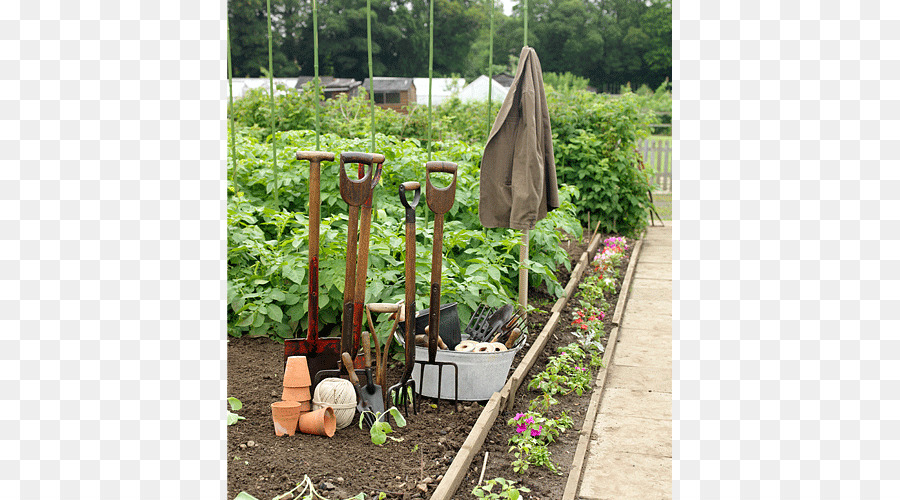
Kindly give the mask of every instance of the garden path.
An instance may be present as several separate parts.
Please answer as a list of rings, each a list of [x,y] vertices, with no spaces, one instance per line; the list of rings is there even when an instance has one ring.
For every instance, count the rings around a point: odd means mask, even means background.
[[[589,444],[577,498],[587,500],[616,499],[672,499],[671,479],[672,475],[672,221],[666,221],[666,227],[648,227],[642,246],[618,335],[618,342],[609,365],[607,379]]]

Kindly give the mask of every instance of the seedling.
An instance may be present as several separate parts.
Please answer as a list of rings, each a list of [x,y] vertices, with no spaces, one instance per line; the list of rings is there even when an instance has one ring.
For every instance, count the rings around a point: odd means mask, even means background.
[[[406,421],[402,415],[396,407],[392,407],[384,412],[372,412],[368,411],[364,412],[360,415],[359,428],[362,429],[364,423],[371,422],[370,435],[372,443],[378,445],[382,445],[388,437],[395,441],[402,441],[402,438],[396,438],[386,435],[394,431],[391,426],[385,419],[387,415],[393,416],[395,422],[398,427],[405,427]]]
[[[229,397],[228,401],[231,411],[227,411],[227,425],[232,425],[236,423],[240,420],[244,420],[246,418],[238,415],[233,411],[239,411],[242,407],[241,401],[233,397]]]

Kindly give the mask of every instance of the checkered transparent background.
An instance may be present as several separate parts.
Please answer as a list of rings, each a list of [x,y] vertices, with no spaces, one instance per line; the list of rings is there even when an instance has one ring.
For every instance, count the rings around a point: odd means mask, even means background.
[[[5,2],[0,10],[0,337],[0,498],[83,498],[87,499],[166,498],[222,498],[225,491],[225,354],[223,310],[225,270],[224,176],[225,72],[225,2],[20,1]]]
[[[726,2],[710,1],[675,2],[674,42],[675,144],[677,161],[674,202],[675,227],[673,385],[673,497],[686,499],[753,498],[900,498],[900,310],[900,132],[900,92],[900,5],[896,2]]]

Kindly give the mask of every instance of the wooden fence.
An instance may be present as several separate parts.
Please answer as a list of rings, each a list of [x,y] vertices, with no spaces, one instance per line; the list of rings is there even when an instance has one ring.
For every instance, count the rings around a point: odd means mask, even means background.
[[[653,171],[652,181],[654,185],[654,191],[661,192],[671,192],[672,188],[672,153],[671,140],[658,138],[647,138],[639,144],[638,148],[643,157],[645,166]]]

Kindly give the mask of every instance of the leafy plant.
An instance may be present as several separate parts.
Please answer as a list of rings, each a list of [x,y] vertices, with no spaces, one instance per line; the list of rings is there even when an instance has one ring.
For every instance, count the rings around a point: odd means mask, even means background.
[[[244,420],[246,418],[238,415],[234,412],[241,410],[242,404],[240,400],[230,396],[227,400],[231,411],[227,411],[227,425],[232,425],[236,423],[240,420]]]
[[[274,186],[270,148],[247,133],[238,137],[237,166],[228,193],[228,335],[268,336],[279,341],[291,337],[308,325],[308,199],[309,165],[292,157],[296,151],[314,149],[314,134],[309,131],[294,131],[275,134],[280,144],[278,186]],[[510,229],[483,229],[478,218],[478,177],[481,149],[451,140],[437,146],[435,156],[459,163],[456,202],[445,218],[444,263],[441,288],[446,302],[457,302],[461,323],[465,323],[481,302],[494,307],[515,301],[518,285],[519,233]],[[403,297],[404,210],[396,195],[398,184],[411,179],[422,179],[427,153],[417,141],[377,135],[377,149],[387,157],[381,183],[374,192],[366,302],[396,302]],[[328,336],[336,333],[342,313],[348,210],[338,191],[338,163],[323,162],[321,181],[321,226],[319,260],[319,336]],[[553,271],[560,265],[570,266],[567,253],[560,247],[559,228],[576,235],[582,234],[573,201],[578,191],[563,185],[560,190],[561,207],[553,211],[531,231],[531,260],[527,261],[532,286],[544,285],[550,294],[559,296],[563,291]],[[430,212],[425,208],[417,210],[417,253],[416,258],[417,310],[427,306],[431,246],[433,237]],[[365,139],[346,139],[327,134],[322,137],[321,149],[329,151],[365,151],[368,147]],[[389,325],[383,324],[375,331],[380,341],[385,342]],[[271,194],[279,192],[278,203]]]
[[[520,498],[522,492],[530,492],[531,490],[524,486],[514,487],[516,481],[508,480],[498,476],[497,478],[486,481],[484,485],[478,485],[471,491],[475,497],[493,500],[498,499],[516,500]],[[494,493],[493,488],[498,485],[498,491]]]
[[[389,436],[393,440],[397,441],[402,440],[386,435],[393,432],[393,429],[387,420],[381,420],[389,415],[393,417],[395,422],[398,427],[404,427],[406,423],[405,419],[396,407],[392,407],[384,412],[371,412],[367,411],[362,413],[359,420],[359,428],[362,429],[364,424],[367,420],[372,421],[370,431],[370,435],[372,443],[378,445],[382,445]]]

